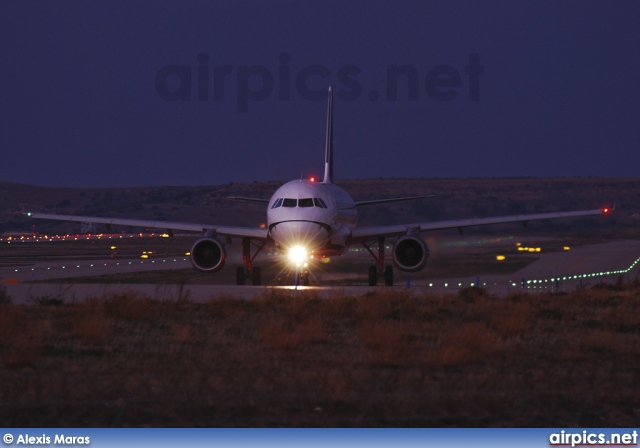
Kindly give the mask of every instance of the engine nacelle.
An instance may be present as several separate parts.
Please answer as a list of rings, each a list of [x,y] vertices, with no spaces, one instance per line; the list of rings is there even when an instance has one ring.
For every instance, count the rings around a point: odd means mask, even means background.
[[[217,272],[224,266],[226,259],[226,254],[225,247],[219,240],[209,237],[199,239],[195,242],[191,250],[190,260],[194,268],[203,272]]]
[[[392,256],[395,264],[398,269],[407,272],[414,272],[422,270],[425,266],[429,257],[430,253],[428,246],[425,241],[415,236],[405,235],[398,239],[395,244],[392,251]]]

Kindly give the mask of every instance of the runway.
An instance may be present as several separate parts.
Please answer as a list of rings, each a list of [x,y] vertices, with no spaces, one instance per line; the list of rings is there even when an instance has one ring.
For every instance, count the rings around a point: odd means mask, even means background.
[[[116,273],[189,268],[190,264],[188,257],[161,257],[157,259],[56,261],[39,262],[26,266],[0,267],[0,277],[13,303],[25,304],[55,296],[65,302],[81,301],[90,298],[98,298],[122,292],[133,292],[159,300],[181,300],[206,301],[216,297],[228,296],[249,300],[275,289],[287,291],[294,297],[304,291],[324,297],[339,295],[359,296],[387,287],[351,286],[312,286],[308,287],[272,286],[138,284],[76,284],[71,282],[72,278]],[[415,295],[453,293],[470,286],[480,286],[495,294],[501,295],[519,291],[536,292],[550,292],[567,291],[582,287],[589,287],[601,282],[615,283],[621,275],[626,282],[635,278],[639,275],[640,241],[617,241],[608,243],[578,247],[566,252],[541,253],[537,261],[513,274],[425,280],[412,280],[411,276],[397,272],[395,285],[391,289],[399,290],[409,288]],[[61,278],[70,279],[70,283],[29,283]]]
[[[495,293],[504,293],[516,290],[541,291],[566,291],[580,287],[588,287],[603,282],[615,283],[621,275],[626,282],[638,277],[640,258],[640,241],[631,240],[581,246],[565,252],[556,252],[536,254],[540,259],[512,274],[455,278],[448,280],[448,287],[455,286],[459,287],[476,286],[481,286]],[[442,281],[428,283],[443,286]],[[424,286],[424,282],[419,282]]]
[[[0,279],[14,279],[21,283],[57,279],[68,279],[82,277],[132,272],[143,272],[160,270],[191,268],[191,264],[188,257],[183,256],[177,257],[162,257],[150,259],[117,259],[65,260],[39,261],[28,265],[4,267],[0,269]]]

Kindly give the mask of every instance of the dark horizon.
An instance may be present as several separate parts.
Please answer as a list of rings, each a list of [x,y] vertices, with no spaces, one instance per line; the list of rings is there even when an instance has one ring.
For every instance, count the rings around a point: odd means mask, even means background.
[[[638,177],[612,176],[492,176],[490,177],[474,176],[468,177],[382,177],[334,179],[333,183],[339,185],[343,182],[376,181],[376,180],[387,181],[417,181],[458,180],[462,181],[477,180],[525,180],[530,179],[535,181],[552,180],[615,180],[638,180]],[[14,184],[27,187],[42,188],[79,189],[126,189],[149,188],[176,188],[219,187],[230,186],[236,184],[240,185],[253,184],[267,184],[272,183],[279,186],[285,183],[297,179],[271,179],[236,182],[232,181],[224,183],[198,184],[174,184],[124,185],[86,186],[81,185],[77,186],[66,186],[48,185],[33,183],[28,183],[0,180],[0,184]]]

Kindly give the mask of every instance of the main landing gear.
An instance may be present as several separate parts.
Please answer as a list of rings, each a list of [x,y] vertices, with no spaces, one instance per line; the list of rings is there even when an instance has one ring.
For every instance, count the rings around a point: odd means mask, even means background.
[[[377,266],[373,265],[369,266],[368,282],[369,286],[377,286],[378,277],[382,277],[384,280],[385,286],[393,286],[394,278],[393,267],[389,265],[385,266],[385,253],[384,238],[380,238],[377,240],[378,246],[378,250],[377,255],[371,248],[375,243],[375,241],[369,242],[362,242],[363,247],[368,250],[377,262]]]
[[[261,269],[258,267],[253,267],[253,261],[255,258],[265,246],[266,242],[262,241],[255,243],[249,238],[242,238],[243,256],[243,266],[238,267],[236,271],[236,285],[244,285],[247,277],[251,279],[253,285],[257,286],[261,285]],[[251,255],[251,244],[255,245],[257,248],[252,257]]]

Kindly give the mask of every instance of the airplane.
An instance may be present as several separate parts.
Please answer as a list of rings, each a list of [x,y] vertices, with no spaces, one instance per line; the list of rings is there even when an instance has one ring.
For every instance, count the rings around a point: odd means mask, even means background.
[[[255,259],[265,246],[275,246],[281,254],[287,254],[295,266],[302,266],[311,259],[343,255],[352,245],[361,245],[374,257],[375,265],[369,266],[368,284],[375,287],[380,277],[388,287],[394,283],[394,268],[386,262],[385,243],[386,239],[396,239],[391,252],[393,264],[398,270],[410,273],[425,269],[431,251],[419,234],[427,231],[456,228],[461,234],[466,227],[518,222],[526,226],[528,221],[594,215],[609,214],[613,208],[530,214],[375,226],[357,227],[357,211],[360,207],[429,198],[433,195],[354,201],[346,191],[333,183],[333,112],[332,87],[328,88],[328,96],[324,172],[321,183],[314,178],[293,180],[283,185],[268,199],[241,197],[228,198],[266,204],[267,226],[263,228],[224,226],[205,224],[37,213],[26,213],[28,217],[55,220],[105,224],[109,227],[116,225],[166,229],[170,234],[175,230],[200,232],[205,234],[194,242],[190,254],[191,265],[198,271],[213,273],[223,269],[227,257],[226,246],[234,238],[241,238],[243,266],[237,267],[236,284],[243,285],[249,277],[254,285],[261,285],[261,269],[253,264]],[[304,268],[301,274],[302,284],[308,285],[308,271]]]

